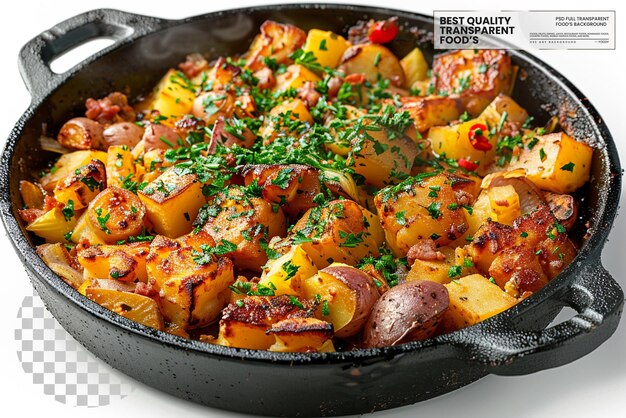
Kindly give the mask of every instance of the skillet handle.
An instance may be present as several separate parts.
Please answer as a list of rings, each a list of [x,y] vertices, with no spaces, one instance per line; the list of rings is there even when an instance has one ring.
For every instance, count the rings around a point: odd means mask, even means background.
[[[570,306],[579,313],[567,321],[541,331],[525,331],[518,329],[508,321],[488,321],[466,329],[468,333],[460,336],[458,347],[463,346],[462,339],[467,344],[462,350],[469,360],[480,363],[488,372],[498,375],[523,375],[567,364],[590,353],[610,337],[616,329],[622,312],[624,301],[624,294],[619,285],[604,268],[598,260],[585,267],[583,271],[564,292],[555,294],[556,300],[552,300],[556,305]]]
[[[103,51],[108,51],[123,43],[130,42],[141,35],[167,25],[168,21],[152,17],[143,16],[110,9],[98,9],[75,16],[58,24],[37,36],[24,45],[20,51],[18,61],[19,69],[24,82],[31,95],[33,103],[44,97],[61,83],[64,78],[65,74],[57,74],[50,69],[50,63],[56,58],[68,51],[91,40],[104,37],[114,39],[115,43]],[[92,56],[83,62],[91,61],[96,56]]]

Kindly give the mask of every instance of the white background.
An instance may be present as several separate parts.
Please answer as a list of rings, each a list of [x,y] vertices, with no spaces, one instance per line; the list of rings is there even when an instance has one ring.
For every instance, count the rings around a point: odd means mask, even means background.
[[[622,324],[615,335],[595,352],[569,365],[523,377],[487,377],[472,385],[442,397],[415,405],[372,415],[376,417],[433,417],[438,416],[487,417],[624,416],[623,400],[626,393],[626,326]],[[32,384],[31,376],[24,373],[18,360],[14,340],[15,319],[22,300],[30,291],[30,285],[21,265],[6,238],[0,240],[2,259],[2,301],[0,305],[0,393],[3,411],[19,411],[27,416],[43,415],[50,418],[87,418],[119,416],[186,417],[227,417],[240,415],[204,407],[174,398],[139,383],[131,395],[108,406],[88,409],[64,405],[43,394],[43,387]],[[0,34],[3,62],[0,72],[3,85],[0,103],[0,143],[4,141],[13,125],[29,104],[30,98],[20,79],[16,64],[19,48],[32,37],[63,20],[86,10],[104,7],[169,18],[181,18],[230,7],[239,7],[263,3],[279,3],[271,1],[186,2],[136,1],[54,1],[40,2],[19,0],[5,3]],[[621,152],[622,162],[626,164],[626,133],[622,95],[626,92],[624,74],[626,31],[617,30],[617,51],[535,51],[535,54],[556,68],[581,89],[598,109],[611,130]],[[432,9],[475,10],[524,8],[528,10],[568,8],[572,10],[597,9],[617,9],[618,29],[626,7],[606,1],[528,1],[514,4],[491,1],[397,1],[391,2],[358,0],[360,4],[387,5],[397,8],[432,14]],[[603,256],[604,265],[626,288],[626,258],[623,253],[626,245],[626,215],[618,218]]]

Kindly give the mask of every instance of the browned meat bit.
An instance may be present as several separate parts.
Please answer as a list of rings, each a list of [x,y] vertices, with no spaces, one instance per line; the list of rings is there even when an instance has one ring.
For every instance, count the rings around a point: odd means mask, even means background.
[[[420,240],[414,245],[410,248],[407,254],[407,260],[409,265],[413,265],[413,264],[417,259],[426,261],[431,260],[438,260],[440,261],[445,260],[445,255],[437,250],[435,242],[429,239],[425,240]]]
[[[208,63],[206,59],[200,54],[195,53],[187,56],[185,61],[179,64],[179,69],[184,73],[187,78],[193,78],[200,74],[204,70],[208,69]]]
[[[106,125],[118,122],[135,120],[135,113],[133,109],[128,103],[127,96],[119,92],[114,92],[101,99],[95,99],[91,98],[87,99],[85,105],[87,109],[85,113],[86,117]]]
[[[315,83],[309,81],[307,82],[297,89],[297,97],[303,100],[306,106],[310,108],[315,106],[321,97],[320,93],[315,90]]]

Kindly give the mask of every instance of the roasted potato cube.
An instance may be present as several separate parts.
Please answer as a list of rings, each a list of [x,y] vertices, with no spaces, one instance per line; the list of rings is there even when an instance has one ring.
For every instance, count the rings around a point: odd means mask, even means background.
[[[314,54],[319,64],[326,67],[335,68],[338,66],[345,51],[350,45],[348,41],[345,38],[330,31],[323,31],[319,29],[312,29],[308,32],[306,40],[302,48],[306,52],[310,52]]]
[[[354,265],[364,257],[368,255],[378,256],[378,248],[383,243],[384,235],[376,216],[351,200],[333,200],[323,207],[315,207],[309,210],[294,226],[288,239],[294,244],[300,244],[318,268],[323,268],[334,262],[339,262]]]
[[[267,333],[274,335],[276,343],[269,347],[269,351],[286,352],[322,352],[335,351],[330,339],[333,337],[333,327],[331,323],[314,318],[290,318],[278,322],[272,325]]]
[[[454,278],[450,276],[450,269],[455,266],[455,249],[445,246],[437,249],[437,250],[443,257],[431,259],[423,259],[417,258],[413,263],[410,270],[407,275],[406,281],[427,280],[443,284],[448,283]]]
[[[533,246],[523,245],[517,245],[503,249],[500,251],[489,267],[489,274],[501,288],[514,297],[519,297],[525,292],[534,292],[540,290],[544,285],[548,283],[548,279],[544,273]]]
[[[366,347],[382,347],[395,345],[407,342],[426,339],[433,335],[436,330],[440,320],[448,308],[448,293],[445,287],[438,283],[427,281],[413,281],[401,284],[388,291],[378,300],[374,306],[364,331],[363,342]]]
[[[490,137],[485,132],[485,137],[492,148],[489,150],[483,151],[475,148],[470,141],[469,135],[472,127],[476,125],[486,125],[486,121],[482,119],[474,119],[452,126],[433,126],[428,132],[428,139],[430,140],[433,152],[438,155],[444,155],[455,160],[464,159],[473,162],[478,161],[479,165],[476,171],[479,175],[484,175],[487,171],[488,166],[493,162],[496,156],[496,148],[498,136],[494,135]]]
[[[498,127],[502,121],[501,131],[509,135],[513,135],[521,130],[522,125],[525,123],[529,116],[527,112],[512,99],[504,94],[499,94],[484,110],[479,117],[485,120],[490,127]]]
[[[231,258],[237,268],[250,270],[258,272],[267,261],[266,251],[268,242],[273,236],[286,236],[286,220],[280,207],[274,206],[262,198],[253,197],[248,198],[239,186],[232,186],[224,192],[217,195],[210,205],[203,208],[196,223],[204,229],[217,243],[224,242],[233,247],[227,256]]]
[[[272,108],[259,131],[259,135],[263,138],[264,145],[272,143],[277,136],[290,134],[293,130],[297,131],[308,124],[312,124],[313,120],[312,116],[304,102],[298,98],[288,100]],[[302,124],[291,123],[294,121],[300,121]],[[285,122],[290,120],[290,123]]]
[[[579,188],[589,180],[593,149],[587,144],[580,142],[561,132],[535,137],[539,140],[530,150],[526,146],[520,155],[518,160],[510,165],[510,169],[520,168],[525,170],[527,178],[541,189],[556,193],[571,193]]]
[[[83,266],[85,279],[113,279],[125,282],[133,282],[136,280],[147,282],[146,262],[146,258],[149,252],[149,244],[144,242],[120,245],[97,245],[78,250],[78,261]]]
[[[447,287],[449,298],[449,306],[442,319],[442,328],[448,332],[463,328],[478,323],[511,307],[517,303],[517,299],[510,296],[501,289],[498,286],[479,274],[474,274],[453,281],[443,286]]]
[[[115,290],[89,287],[86,291],[86,296],[102,306],[114,312],[131,320],[142,324],[146,326],[160,330],[164,329],[163,318],[154,299],[142,295]]]
[[[216,343],[222,345],[234,347],[254,349],[269,349],[276,341],[276,337],[268,332],[271,326],[280,321],[292,318],[313,318],[316,305],[309,301],[283,295],[284,296],[268,297],[257,296],[247,297],[229,305],[223,310],[219,333]]]
[[[473,261],[481,272],[488,272],[489,268],[499,252],[503,249],[511,246],[515,242],[514,233],[514,229],[509,226],[488,220],[483,223],[474,235],[471,243],[468,247],[468,252]]]
[[[321,303],[320,317],[332,323],[337,337],[343,338],[353,336],[360,332],[368,318],[374,304],[380,296],[373,278],[366,273],[354,267],[339,263],[334,263],[320,271],[315,275],[306,279],[302,283],[304,290],[305,297],[309,299],[319,299]]]
[[[119,145],[115,145],[108,148],[107,155],[107,165],[106,167],[107,183],[110,186],[122,187],[124,183],[125,179],[132,179],[136,172],[133,155],[131,151],[127,146]]]
[[[429,66],[421,50],[416,47],[403,58],[401,59],[400,63],[403,69],[406,78],[404,86],[407,89],[412,87],[415,82],[422,81],[427,78]]]
[[[416,128],[419,132],[424,133],[434,126],[446,125],[459,118],[460,112],[456,100],[446,97],[403,97],[399,99],[402,104],[400,110],[409,112],[415,124]]]
[[[244,177],[244,181],[246,186],[256,183],[262,190],[262,195],[264,199],[271,203],[280,205],[284,213],[292,219],[298,219],[309,209],[317,205],[313,201],[314,197],[321,191],[320,176],[318,170],[309,166],[296,164],[286,165],[279,164],[273,165],[262,165],[245,166],[241,173]]]
[[[265,57],[275,59],[279,64],[286,64],[289,60],[289,56],[303,45],[307,36],[306,32],[290,24],[281,24],[267,19],[260,27],[261,33],[255,37],[246,55],[247,62],[247,66],[254,71],[260,70],[264,66],[263,61]]]
[[[465,209],[458,205],[455,194],[447,177],[443,174],[427,173],[429,174],[410,178],[396,186],[389,187],[380,191],[375,198],[377,212],[384,230],[387,243],[396,256],[401,257],[405,256],[410,248],[420,240],[431,239],[441,246],[446,245],[460,237],[467,231],[467,226],[464,213]]]
[[[153,110],[157,110],[161,116],[169,118],[160,122],[173,125],[174,121],[182,116],[191,112],[193,103],[196,97],[195,93],[196,87],[192,85],[183,73],[174,69],[170,69],[164,76],[156,87],[153,95],[154,99],[149,107]]]
[[[66,282],[74,288],[78,288],[84,283],[82,268],[75,258],[69,254],[64,244],[60,243],[55,243],[53,244],[43,244],[36,247],[36,252],[51,270],[58,275]]]
[[[363,74],[369,83],[376,83],[379,78],[390,80],[391,84],[397,87],[402,87],[405,83],[405,76],[404,71],[397,57],[388,49],[384,45],[367,43],[352,46],[345,50],[340,64],[339,69],[347,74]]]
[[[94,231],[104,241],[109,244],[113,244],[119,241],[128,239],[131,236],[139,235],[145,228],[144,219],[146,212],[146,208],[139,198],[133,193],[125,189],[112,186],[101,191],[90,204],[86,212],[87,220],[90,224],[90,229]]]
[[[384,187],[390,184],[396,184],[410,174],[414,160],[418,153],[418,149],[412,137],[407,135],[390,135],[385,129],[375,130],[370,130],[366,128],[351,141],[352,148],[349,162],[354,169],[355,173],[364,176],[368,183],[378,188]]]
[[[299,246],[293,246],[289,252],[277,259],[270,261],[268,267],[261,278],[259,284],[275,289],[275,294],[280,296],[281,294],[303,296],[302,282],[308,278],[316,274],[318,270],[304,250]]]
[[[202,192],[202,184],[198,180],[196,175],[191,173],[181,173],[173,166],[142,190],[138,192],[138,196],[145,205],[147,216],[157,233],[163,235],[174,238],[182,235],[191,231],[193,221],[196,217],[200,208],[205,204],[206,200]]]
[[[146,266],[149,278],[160,292],[162,300],[162,310],[166,319],[184,329],[200,327],[205,326],[216,319],[219,312],[215,304],[226,303],[230,292],[217,297],[234,282],[233,265],[229,258],[214,256],[209,250],[214,244],[210,236],[202,233],[205,244],[201,244],[199,239],[191,245],[189,240],[183,243],[171,241],[163,237],[153,241],[150,252],[146,259]]]
[[[506,225],[512,225],[514,220],[522,215],[520,205],[519,197],[512,185],[508,185],[506,186],[490,187],[487,192],[492,212],[490,217],[493,220]]]
[[[76,216],[68,217],[65,216],[59,207],[54,207],[37,218],[25,228],[29,231],[43,238],[50,243],[66,242],[65,235],[73,230],[77,223]]]
[[[62,155],[53,166],[49,173],[42,177],[39,181],[43,188],[48,192],[52,192],[56,186],[58,182],[73,174],[78,169],[88,164],[93,160],[98,160],[103,163],[107,163],[107,153],[102,151],[85,150],[81,150]]]
[[[298,64],[293,64],[288,67],[284,73],[277,75],[276,80],[276,84],[274,88],[275,92],[282,92],[292,88],[297,89],[304,85],[307,82],[315,82],[320,81],[320,78],[314,73],[303,66]]]
[[[105,165],[99,160],[92,160],[87,164],[77,169],[72,173],[57,183],[54,189],[54,196],[56,200],[66,205],[71,201],[74,209],[78,210],[87,207],[90,202],[103,190],[107,187],[107,182]]]
[[[510,94],[514,81],[514,73],[510,57],[505,50],[467,50],[453,51],[437,55],[434,59],[432,72],[436,95],[459,95],[463,107],[473,116],[480,114],[489,103],[500,93]]]

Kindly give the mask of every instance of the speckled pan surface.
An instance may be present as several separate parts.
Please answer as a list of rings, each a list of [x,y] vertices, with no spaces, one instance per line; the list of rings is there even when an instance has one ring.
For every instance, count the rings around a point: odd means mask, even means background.
[[[600,254],[616,213],[621,187],[621,170],[614,142],[596,110],[579,91],[553,69],[525,52],[512,51],[513,60],[528,75],[517,83],[513,97],[541,122],[558,114],[570,135],[585,139],[595,145],[591,184],[582,192],[592,233],[573,263],[541,291],[507,311],[473,327],[425,341],[387,348],[323,354],[276,353],[235,349],[187,340],[141,326],[105,309],[74,291],[47,268],[34,252],[34,238],[26,234],[15,212],[21,205],[17,182],[42,168],[51,155],[40,150],[38,142],[43,123],[54,133],[68,116],[80,112],[86,98],[103,95],[114,89],[135,95],[148,91],[169,67],[190,52],[205,51],[214,56],[244,51],[262,22],[267,19],[293,23],[305,29],[318,27],[341,32],[359,19],[398,16],[402,25],[431,31],[433,18],[399,11],[343,5],[285,5],[224,11],[174,22],[110,10],[98,10],[68,19],[29,42],[20,53],[20,70],[34,100],[8,137],[0,167],[0,209],[8,234],[40,296],[63,327],[98,357],[138,380],[182,398],[225,409],[270,416],[332,416],[374,411],[419,402],[467,385],[489,373],[515,376],[565,364],[590,352],[612,335],[620,319],[624,297],[621,289],[600,264]],[[65,73],[57,76],[47,66],[57,56],[74,46],[102,35],[115,38],[118,42]],[[417,42],[432,58],[432,48],[423,32],[412,34],[405,30],[392,49],[399,54],[406,52]],[[563,306],[571,306],[580,313],[575,317],[552,328],[544,330]]]

